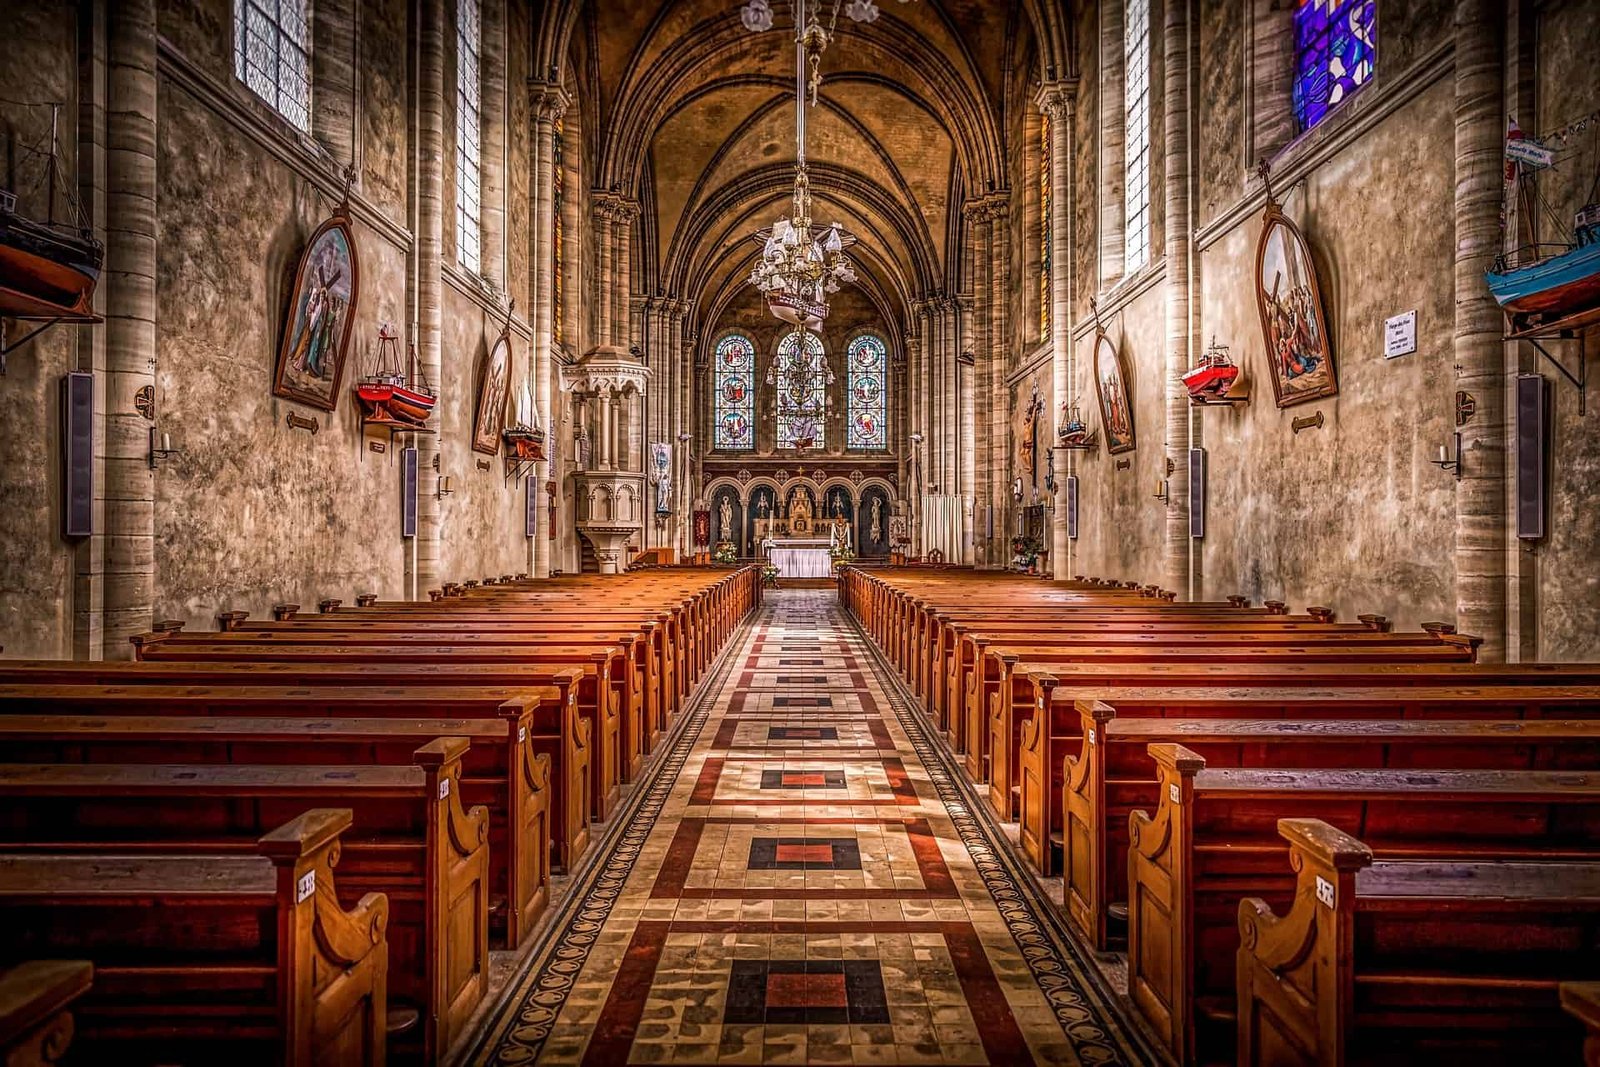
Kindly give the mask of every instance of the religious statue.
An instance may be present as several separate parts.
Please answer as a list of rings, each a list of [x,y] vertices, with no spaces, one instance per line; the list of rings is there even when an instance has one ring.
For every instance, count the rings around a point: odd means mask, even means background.
[[[802,489],[796,488],[789,498],[789,505],[790,527],[791,533],[802,536],[810,534],[812,523],[812,505],[809,497]]]
[[[837,551],[848,551],[851,546],[851,533],[848,522],[841,514],[833,520],[830,532],[830,539],[831,547]]]
[[[843,509],[841,491],[836,487],[830,497],[830,515],[835,518],[840,518],[843,514]]]
[[[769,515],[770,501],[767,490],[763,489],[759,491],[757,499],[757,510],[759,518],[766,519]]]
[[[881,523],[882,513],[882,503],[881,498],[874,496],[871,508],[871,521],[869,531],[870,542],[875,545],[882,543],[882,527]]]
[[[732,541],[732,506],[729,498],[724,495],[719,506],[719,541]]]

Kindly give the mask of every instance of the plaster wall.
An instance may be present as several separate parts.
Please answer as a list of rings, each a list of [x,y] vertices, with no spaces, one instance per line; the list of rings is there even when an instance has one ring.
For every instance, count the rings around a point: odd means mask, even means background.
[[[74,546],[61,538],[60,465],[58,382],[75,364],[83,332],[73,327],[55,327],[9,356],[6,375],[0,378],[0,433],[6,443],[7,462],[0,464],[0,644],[7,656],[69,656],[72,648]],[[0,98],[10,101],[63,103],[59,135],[66,174],[72,175],[77,154],[76,140],[78,84],[74,67],[59,60],[75,51],[77,21],[73,5],[65,3],[19,5],[8,18],[6,63],[0,66]],[[49,107],[18,107],[9,103],[0,108],[0,137],[4,142],[4,156],[0,163],[0,186],[17,192],[21,211],[37,215],[45,209],[44,160],[28,157],[25,150],[48,144],[51,116]]]

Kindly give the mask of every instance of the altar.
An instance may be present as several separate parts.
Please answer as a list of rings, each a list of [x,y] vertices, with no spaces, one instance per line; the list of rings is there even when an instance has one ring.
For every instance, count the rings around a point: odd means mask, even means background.
[[[769,561],[778,568],[780,578],[831,578],[833,574],[832,559],[830,554],[831,542],[829,538],[790,538],[771,538],[767,554]]]

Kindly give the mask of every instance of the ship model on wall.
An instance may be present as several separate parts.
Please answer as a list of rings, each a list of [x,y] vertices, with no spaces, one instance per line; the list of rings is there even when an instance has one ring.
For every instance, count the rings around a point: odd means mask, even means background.
[[[410,347],[407,368],[402,370],[399,354],[398,335],[390,323],[380,325],[378,346],[369,373],[362,377],[355,388],[363,413],[363,422],[407,429],[421,428],[432,414],[438,395],[418,366],[414,346]]]
[[[1573,327],[1600,320],[1600,203],[1590,201],[1575,213],[1570,242],[1542,242],[1534,229],[1542,211],[1555,213],[1540,195],[1539,174],[1559,168],[1558,151],[1550,145],[1567,143],[1597,117],[1593,116],[1541,141],[1525,137],[1513,119],[1509,124],[1505,150],[1506,179],[1522,218],[1528,221],[1530,242],[1500,257],[1485,277],[1491,293],[1510,318],[1513,334],[1549,328],[1557,324]],[[1593,181],[1600,179],[1600,156],[1596,157]]]
[[[42,161],[45,196],[44,219],[31,218],[19,210],[16,175],[12,174],[12,188],[0,190],[0,317],[51,323],[61,321],[100,322],[91,305],[104,261],[104,246],[95,238],[88,219],[70,188],[63,184],[59,161],[59,105],[51,105],[51,129],[47,146],[23,150],[24,159],[35,158]],[[65,199],[68,218],[57,218],[58,186]]]
[[[507,448],[508,460],[539,461],[545,459],[546,433],[538,423],[536,406],[533,399],[532,384],[525,382],[518,396],[515,422],[504,430],[502,436]]]
[[[1212,403],[1227,400],[1229,391],[1239,375],[1239,369],[1230,356],[1228,347],[1217,343],[1213,337],[1212,342],[1199,359],[1195,366],[1182,376],[1182,382],[1195,403]]]

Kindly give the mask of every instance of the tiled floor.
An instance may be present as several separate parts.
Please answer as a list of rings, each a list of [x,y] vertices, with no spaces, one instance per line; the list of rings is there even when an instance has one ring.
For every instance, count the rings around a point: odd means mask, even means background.
[[[1077,948],[1069,943],[999,837],[889,688],[831,592],[775,593],[732,648],[648,781],[628,803],[591,874],[580,874],[551,932],[519,975],[471,1060],[495,1064],[675,1064],[774,1063],[914,1064],[1137,1063],[1145,1059]]]

